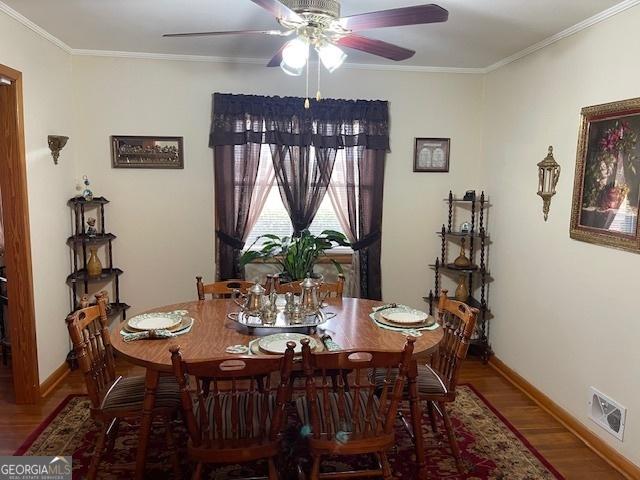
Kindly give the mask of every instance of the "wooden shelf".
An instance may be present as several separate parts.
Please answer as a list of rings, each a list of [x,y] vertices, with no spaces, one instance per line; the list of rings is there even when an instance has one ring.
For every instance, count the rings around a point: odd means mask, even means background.
[[[451,232],[445,232],[445,237],[469,237],[473,236],[475,238],[481,238],[479,232],[474,232],[473,234],[469,233],[465,233],[457,231],[453,231]],[[486,233],[484,237],[486,241],[487,239],[488,241],[489,237]],[[438,235],[441,236],[442,232],[440,231],[435,233]]]
[[[104,205],[109,203],[109,200],[103,197],[95,197],[91,200],[87,200],[81,196],[71,198],[68,202],[69,205],[83,205],[87,206],[94,205]]]
[[[94,236],[90,236],[86,234],[81,234],[72,236],[67,239],[67,244],[86,244],[86,245],[107,243],[108,241],[113,240],[117,238],[114,234],[108,233],[103,234],[98,234]]]
[[[70,282],[84,281],[93,282],[98,282],[111,280],[111,279],[124,273],[122,269],[116,268],[108,269],[103,269],[103,270],[100,276],[95,277],[91,277],[85,269],[81,269],[76,272],[71,274],[67,277],[67,281]]]
[[[474,308],[476,308],[480,310],[483,310],[482,304],[481,304],[479,300],[478,300],[473,297],[469,297],[466,303],[468,305]],[[429,297],[424,295],[423,300],[427,303],[429,303]],[[490,311],[485,302],[484,311],[486,312],[490,312]],[[437,307],[437,301],[438,301],[437,297],[434,297],[434,303]],[[452,300],[457,300],[452,296],[447,297]]]
[[[491,274],[485,269],[478,267],[474,269],[472,268],[463,269],[451,267],[444,265],[440,264],[437,269],[444,271],[458,273],[467,273],[480,274],[484,273],[487,277]],[[435,270],[436,266],[435,264],[429,264],[429,267]]]
[[[131,307],[128,304],[124,303],[110,303],[110,307],[109,318],[113,319],[119,316]]]

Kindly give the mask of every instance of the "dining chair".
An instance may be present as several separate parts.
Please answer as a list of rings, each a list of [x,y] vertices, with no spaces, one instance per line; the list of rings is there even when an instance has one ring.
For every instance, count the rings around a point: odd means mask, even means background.
[[[309,449],[313,460],[310,475],[311,480],[326,478],[382,477],[386,480],[393,478],[386,452],[395,444],[394,425],[411,361],[415,339],[409,336],[402,352],[362,351],[356,350],[312,353],[309,339],[302,339],[303,370],[306,378],[305,396],[296,399],[296,406],[304,430],[308,430]],[[378,458],[378,468],[346,472],[320,473],[321,458],[326,455],[356,455],[375,454]],[[382,374],[385,381],[381,391],[368,373],[371,369]],[[347,374],[334,376],[333,372],[350,372]]]
[[[332,283],[330,282],[322,282],[319,287],[319,293],[322,295],[328,294],[329,298],[343,299],[344,286],[346,280],[344,274],[338,274],[337,281]],[[283,294],[289,292],[300,295],[302,291],[299,280],[284,284],[276,283],[276,293]]]
[[[109,332],[107,310],[108,298],[106,292],[100,292],[95,296],[96,304],[82,308],[69,315],[66,320],[69,333],[82,375],[83,374],[91,405],[90,410],[91,416],[98,425],[99,431],[87,476],[91,480],[95,479],[103,454],[112,450],[121,421],[137,422],[142,415],[145,392],[145,376],[124,377],[116,375],[115,362]],[[172,376],[162,376],[160,382],[156,398],[156,406],[153,412],[155,418],[161,418],[165,429],[167,446],[172,458],[174,475],[177,479],[182,477],[172,432],[171,421],[179,411],[180,401],[178,385]],[[84,305],[88,304],[88,299],[84,299]]]
[[[455,401],[460,368],[466,357],[470,340],[475,328],[478,310],[458,301],[449,299],[447,290],[443,289],[439,298],[438,309],[439,324],[443,330],[443,338],[438,347],[437,351],[431,358],[429,364],[417,366],[417,389],[420,400],[426,401],[432,430],[437,433],[436,410],[441,415],[449,442],[459,473],[464,474],[464,467],[449,414],[446,408],[446,404]],[[405,418],[401,417],[405,426],[415,441],[415,435]],[[383,380],[382,376],[376,375],[376,383],[381,384]],[[404,397],[406,401],[409,396],[409,392],[405,388]]]
[[[183,412],[189,436],[188,451],[189,459],[197,463],[193,475],[194,480],[202,478],[202,471],[205,464],[240,463],[266,459],[268,464],[268,480],[279,479],[275,459],[279,452],[280,433],[285,422],[285,406],[290,397],[289,378],[292,370],[295,342],[288,342],[284,355],[270,358],[260,357],[239,357],[232,359],[216,359],[193,362],[182,358],[179,345],[170,349],[174,373],[180,388]],[[197,387],[192,391],[189,386],[189,376],[193,376]]]
[[[241,293],[245,293],[254,284],[243,280],[229,280],[216,282],[208,284],[203,284],[201,276],[197,276],[196,279],[198,300],[205,300],[205,295],[210,294],[212,299],[232,298],[235,292],[239,290]]]

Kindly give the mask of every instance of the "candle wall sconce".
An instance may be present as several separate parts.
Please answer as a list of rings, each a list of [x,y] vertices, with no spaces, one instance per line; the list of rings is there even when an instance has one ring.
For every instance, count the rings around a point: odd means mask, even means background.
[[[48,143],[55,165],[56,163],[57,166],[60,152],[64,147],[68,141],[69,137],[65,136],[53,135],[48,135]]]
[[[539,185],[537,194],[543,199],[543,208],[544,220],[547,221],[550,208],[551,198],[556,194],[556,187],[559,179],[561,168],[559,164],[555,160],[553,154],[553,147],[550,145],[547,156],[543,160],[537,164],[538,168]]]

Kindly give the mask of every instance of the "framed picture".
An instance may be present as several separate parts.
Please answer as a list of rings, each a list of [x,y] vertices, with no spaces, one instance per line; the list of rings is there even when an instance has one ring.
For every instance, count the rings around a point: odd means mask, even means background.
[[[416,138],[414,150],[414,172],[449,172],[450,142],[450,138]]]
[[[143,168],[166,169],[184,169],[183,137],[162,137],[140,136],[111,136],[112,160],[112,168]]]
[[[583,108],[577,152],[576,170],[573,197],[570,236],[574,239],[632,251],[640,251],[640,243],[638,235],[638,209],[640,202],[640,98]]]

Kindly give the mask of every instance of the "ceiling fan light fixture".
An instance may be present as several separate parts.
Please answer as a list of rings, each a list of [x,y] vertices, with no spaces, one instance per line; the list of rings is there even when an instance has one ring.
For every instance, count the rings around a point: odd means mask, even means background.
[[[309,43],[305,38],[298,37],[288,42],[282,52],[282,58],[281,67],[284,72],[290,75],[297,76],[302,74],[307,63],[309,55]]]
[[[343,64],[347,57],[343,50],[331,43],[327,43],[317,48],[318,54],[322,63],[325,67],[331,73],[337,69]]]

